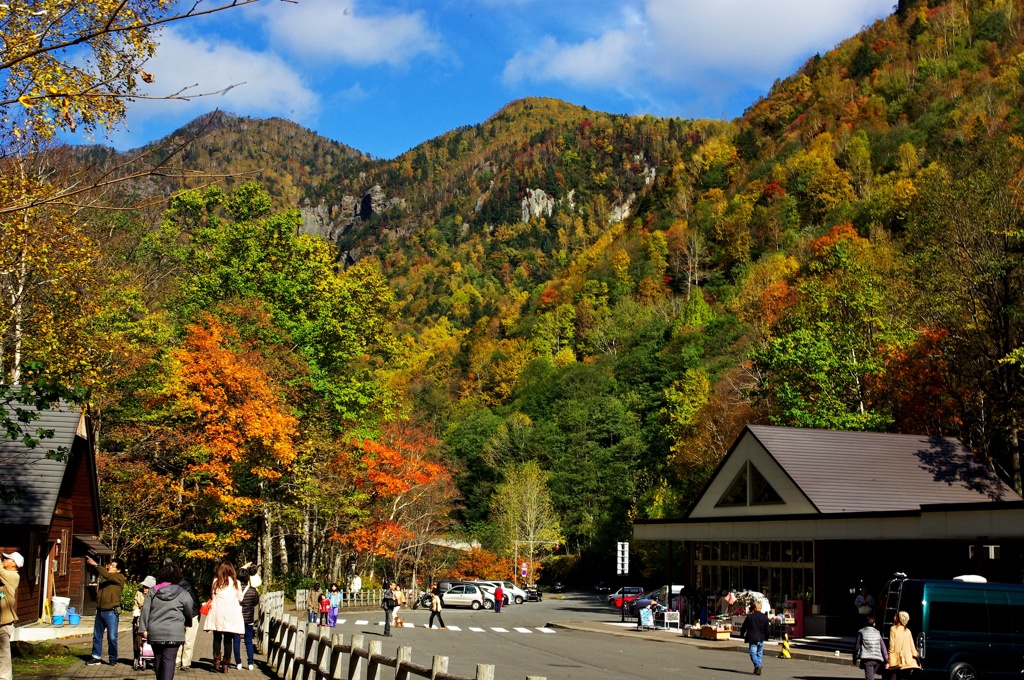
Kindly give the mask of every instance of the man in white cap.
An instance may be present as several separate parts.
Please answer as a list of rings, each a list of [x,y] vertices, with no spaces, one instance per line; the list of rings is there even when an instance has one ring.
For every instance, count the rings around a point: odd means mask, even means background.
[[[24,566],[24,557],[17,551],[9,553],[0,553],[2,557],[2,568],[0,568],[0,680],[13,680],[12,661],[10,643],[13,636],[14,623],[18,620],[16,602],[17,590],[20,583],[20,576],[17,570]]]

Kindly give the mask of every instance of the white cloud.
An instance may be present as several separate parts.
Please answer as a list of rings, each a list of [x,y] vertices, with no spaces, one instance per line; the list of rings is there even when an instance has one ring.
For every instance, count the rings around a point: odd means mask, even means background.
[[[372,15],[360,12],[354,0],[303,0],[299,4],[289,7],[287,11],[277,11],[265,14],[265,28],[272,40],[284,43],[294,53],[313,57],[333,59],[359,65],[387,64],[393,66],[403,65],[420,54],[437,54],[442,50],[441,38],[429,29],[422,12],[407,13],[391,12]]]
[[[761,86],[786,73],[812,53],[829,49],[875,18],[891,12],[892,0],[788,0],[774,4],[760,0],[646,0],[641,7],[629,8],[604,20],[606,24],[594,36],[577,43],[566,43],[547,36],[534,47],[519,52],[506,63],[504,74],[505,83],[556,82],[592,88],[628,92],[642,81],[654,86],[709,85],[721,91],[749,85]]]
[[[532,50],[517,53],[506,65],[502,78],[508,83],[517,83],[527,81],[556,81],[588,87],[598,87],[611,85],[629,78],[631,72],[638,67],[638,40],[636,34],[620,30],[611,30],[597,38],[574,45],[562,45],[550,36],[546,37]]]
[[[166,29],[160,37],[156,56],[147,62],[145,70],[154,75],[154,83],[140,87],[140,94],[152,97],[160,97],[184,90],[184,95],[224,91],[207,97],[196,97],[187,102],[138,100],[131,105],[128,120],[133,121],[167,115],[199,115],[215,108],[247,115],[281,115],[300,122],[314,118],[318,107],[318,96],[304,84],[302,77],[279,57],[272,54],[252,51],[232,44],[211,42],[205,39],[188,39],[171,29]]]

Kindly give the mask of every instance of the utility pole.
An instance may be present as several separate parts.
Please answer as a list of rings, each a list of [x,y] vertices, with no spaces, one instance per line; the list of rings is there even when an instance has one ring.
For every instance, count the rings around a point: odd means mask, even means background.
[[[629,573],[629,542],[617,542],[617,575],[624,575]],[[625,622],[626,619],[627,605],[625,593],[621,593],[621,621]]]

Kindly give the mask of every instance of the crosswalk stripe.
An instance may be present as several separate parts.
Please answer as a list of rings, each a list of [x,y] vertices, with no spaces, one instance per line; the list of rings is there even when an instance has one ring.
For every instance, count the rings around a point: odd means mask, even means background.
[[[368,625],[368,620],[357,620],[356,622],[355,620],[355,625]]]
[[[453,631],[457,631],[457,632],[461,631],[461,628],[456,626],[448,626],[447,629]]]
[[[523,627],[515,627],[514,630],[521,633],[532,633],[533,631],[527,628]]]
[[[498,627],[492,627],[491,630],[495,632],[505,633],[509,632],[507,629]]]
[[[555,630],[545,627],[539,627],[536,629],[544,633],[548,633],[552,634],[556,632]]]
[[[485,632],[483,628],[473,627],[469,627],[469,630],[473,632]]]

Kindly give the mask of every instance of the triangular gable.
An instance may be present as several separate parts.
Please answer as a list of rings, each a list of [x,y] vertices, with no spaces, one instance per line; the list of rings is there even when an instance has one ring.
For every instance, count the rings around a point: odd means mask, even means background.
[[[743,433],[726,456],[688,516],[692,518],[742,517],[757,515],[817,514],[818,510],[779,464],[749,430],[745,429]]]

